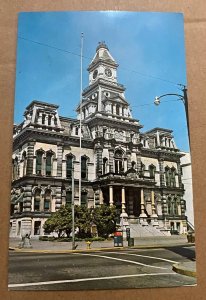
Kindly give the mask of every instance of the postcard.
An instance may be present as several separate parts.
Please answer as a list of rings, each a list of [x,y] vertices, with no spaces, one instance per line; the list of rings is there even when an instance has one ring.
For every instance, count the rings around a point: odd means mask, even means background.
[[[195,237],[188,111],[188,103],[184,35],[184,19],[181,13],[130,12],[122,11],[89,11],[71,12],[27,12],[19,13],[13,141],[9,251],[9,290],[89,290],[196,286]]]

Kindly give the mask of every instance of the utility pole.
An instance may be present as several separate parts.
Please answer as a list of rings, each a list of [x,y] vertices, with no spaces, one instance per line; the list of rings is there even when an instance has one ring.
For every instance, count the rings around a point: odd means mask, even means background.
[[[72,166],[72,250],[75,250],[75,222],[74,207],[74,163]]]
[[[80,161],[79,178],[79,205],[81,205],[81,159],[82,141],[82,81],[83,81],[82,77],[83,71],[82,73],[83,57],[83,33],[81,33],[81,45],[80,62],[80,130],[80,142],[79,146],[80,150]]]

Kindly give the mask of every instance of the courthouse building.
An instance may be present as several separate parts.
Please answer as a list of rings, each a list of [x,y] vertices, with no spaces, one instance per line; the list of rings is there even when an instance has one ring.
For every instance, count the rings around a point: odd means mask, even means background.
[[[92,207],[103,204],[117,206],[122,216],[128,217],[129,226],[133,229],[133,234],[137,233],[142,230],[142,235],[169,234],[170,230],[176,230],[180,233],[185,233],[187,229],[186,204],[184,197],[184,187],[182,183],[180,159],[183,155],[175,144],[171,129],[155,128],[143,133],[139,120],[133,118],[128,102],[125,96],[125,87],[117,81],[117,71],[118,65],[110,53],[106,44],[102,42],[98,46],[94,57],[88,67],[89,77],[89,86],[82,91],[82,105],[77,107],[77,119],[70,118],[58,115],[58,105],[34,100],[25,108],[24,121],[20,124],[14,126],[14,137],[12,162],[13,166],[12,176],[10,236],[21,236],[22,232],[31,232],[31,236],[45,235],[43,226],[48,217],[66,203],[71,203],[72,197],[72,168],[74,168],[74,180],[75,184],[74,195],[75,204],[83,204]],[[82,129],[80,133],[80,112],[82,121]],[[81,178],[81,196],[79,192],[79,182]]]

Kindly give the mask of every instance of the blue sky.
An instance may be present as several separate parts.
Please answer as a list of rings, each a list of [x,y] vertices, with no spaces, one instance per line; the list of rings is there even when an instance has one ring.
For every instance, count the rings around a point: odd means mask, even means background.
[[[25,108],[32,100],[39,100],[60,105],[59,114],[66,117],[76,117],[75,109],[80,99],[80,40],[81,32],[84,32],[83,63],[83,89],[88,85],[88,76],[87,67],[94,55],[99,41],[105,41],[109,48],[110,52],[119,65],[118,72],[118,81],[126,86],[126,97],[131,106],[133,117],[139,120],[144,127],[142,131],[157,127],[169,128],[173,130],[177,146],[182,150],[189,151],[186,121],[183,102],[174,97],[165,97],[160,106],[156,107],[153,103],[155,96],[167,93],[182,93],[178,84],[186,84],[186,70],[184,40],[184,24],[183,15],[178,13],[147,13],[125,12],[111,12],[44,12],[20,13],[18,23],[17,63],[16,70],[15,109],[14,122],[18,124],[22,121]],[[66,50],[61,51],[55,48]]]

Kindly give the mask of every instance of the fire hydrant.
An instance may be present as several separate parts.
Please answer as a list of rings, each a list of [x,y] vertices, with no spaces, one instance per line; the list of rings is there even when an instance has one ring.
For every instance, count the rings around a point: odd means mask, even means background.
[[[93,242],[89,241],[86,241],[87,247],[87,249],[91,249],[91,243]]]

